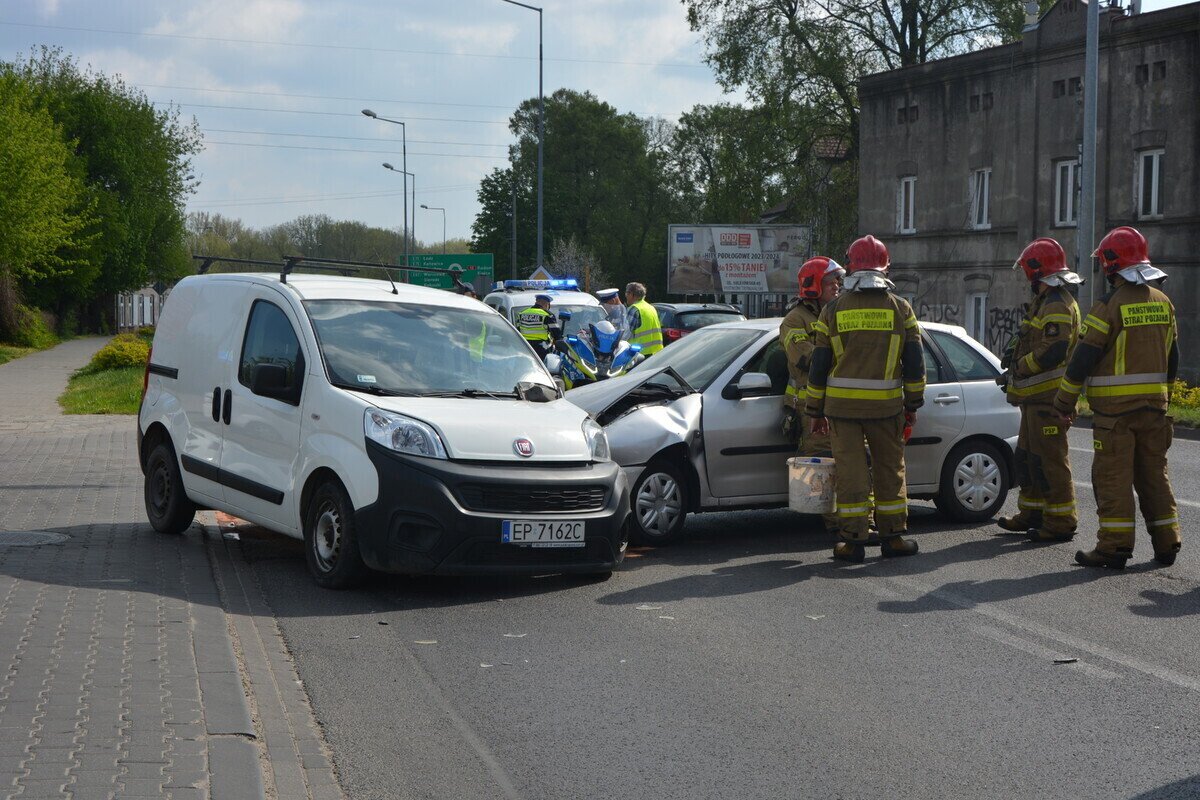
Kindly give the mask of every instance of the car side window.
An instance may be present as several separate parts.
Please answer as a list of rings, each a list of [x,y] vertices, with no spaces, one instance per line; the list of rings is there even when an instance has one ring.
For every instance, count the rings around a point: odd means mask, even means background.
[[[932,331],[932,336],[946,357],[957,376],[959,381],[994,380],[999,373],[988,360],[973,347],[957,337],[944,332]]]
[[[754,372],[767,374],[771,378],[772,386],[771,395],[784,395],[789,377],[786,353],[778,339],[774,339],[755,356],[743,369],[742,374]]]
[[[239,368],[239,382],[253,391],[255,371],[261,365],[275,365],[285,369],[284,384],[269,396],[298,406],[302,387],[304,368],[304,359],[297,336],[288,318],[278,306],[266,301],[258,300],[253,304],[243,343]]]
[[[923,340],[923,349],[927,384],[935,384],[945,382],[941,372],[941,367],[937,357],[931,348],[927,340]]]

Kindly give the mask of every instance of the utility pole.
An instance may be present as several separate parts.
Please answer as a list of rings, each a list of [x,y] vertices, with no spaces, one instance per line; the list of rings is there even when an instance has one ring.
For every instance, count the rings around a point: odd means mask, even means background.
[[[1091,256],[1095,239],[1094,234],[1096,199],[1095,195],[1096,183],[1098,105],[1098,78],[1099,12],[1100,0],[1087,0],[1083,130],[1083,142],[1081,154],[1081,196],[1077,232],[1077,265],[1088,280],[1089,292],[1089,306],[1096,301],[1096,291]]]
[[[515,179],[512,188],[511,227],[511,267],[513,279],[518,279],[517,270],[517,243],[516,186]]]

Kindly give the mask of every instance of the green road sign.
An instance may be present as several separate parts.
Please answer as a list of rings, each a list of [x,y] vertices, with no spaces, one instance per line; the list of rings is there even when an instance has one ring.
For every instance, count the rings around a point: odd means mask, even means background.
[[[494,279],[493,254],[411,254],[409,258],[410,267],[407,271],[406,281],[412,284],[449,290],[453,288],[453,280],[450,274],[435,272],[420,272],[419,267],[425,267],[436,269],[461,269],[463,273],[462,278],[464,282],[473,286],[482,294],[490,287]]]

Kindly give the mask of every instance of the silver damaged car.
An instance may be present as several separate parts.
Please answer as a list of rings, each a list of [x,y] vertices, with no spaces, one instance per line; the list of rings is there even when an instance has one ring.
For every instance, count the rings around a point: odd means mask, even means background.
[[[779,318],[712,325],[695,332],[644,362],[625,376],[578,388],[566,395],[605,427],[614,459],[623,468],[632,487],[633,539],[643,544],[663,544],[680,536],[688,513],[786,506],[788,498],[786,459],[795,453],[781,432],[782,402],[788,377],[785,354],[778,340]],[[1013,480],[1013,459],[1019,426],[1019,410],[1007,404],[994,379],[1000,374],[999,360],[958,326],[922,322],[927,378],[926,400],[906,450],[909,499],[932,499],[943,514],[957,521],[976,522],[991,518],[1003,505]]]

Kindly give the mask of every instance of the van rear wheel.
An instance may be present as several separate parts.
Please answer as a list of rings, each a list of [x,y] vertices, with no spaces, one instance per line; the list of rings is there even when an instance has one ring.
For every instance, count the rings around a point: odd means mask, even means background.
[[[146,462],[144,485],[144,499],[147,516],[153,528],[160,533],[179,534],[191,526],[196,513],[196,507],[186,495],[175,452],[169,443],[161,442],[153,448]]]
[[[304,527],[306,561],[316,583],[323,588],[336,589],[352,588],[362,582],[368,571],[359,550],[353,507],[343,487],[335,481],[326,481],[315,491],[309,504]]]

